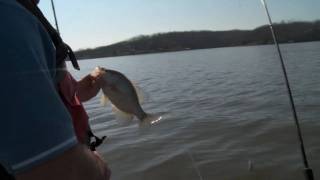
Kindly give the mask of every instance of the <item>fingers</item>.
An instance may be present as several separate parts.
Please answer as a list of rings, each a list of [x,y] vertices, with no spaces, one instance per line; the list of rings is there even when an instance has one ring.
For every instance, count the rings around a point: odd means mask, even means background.
[[[100,67],[96,67],[90,74],[91,76],[97,78],[102,76],[105,72],[106,71],[102,71]]]
[[[90,74],[92,77],[96,77],[99,76],[99,75],[101,72],[99,68],[100,67],[96,67]]]
[[[93,86],[94,85],[96,85],[94,84],[101,86],[103,82],[102,83],[102,78],[105,72],[103,71],[98,67],[96,67],[90,74]]]

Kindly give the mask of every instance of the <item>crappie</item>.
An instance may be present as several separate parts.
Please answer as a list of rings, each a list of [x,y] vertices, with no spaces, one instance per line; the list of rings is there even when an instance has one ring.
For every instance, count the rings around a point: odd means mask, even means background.
[[[140,104],[138,96],[135,88],[129,79],[121,73],[117,71],[98,67],[100,71],[103,71],[102,79],[103,79],[102,87],[101,87],[103,94],[103,99],[109,99],[114,106],[119,110],[125,113],[131,120],[134,115],[139,119],[141,123],[149,123],[153,124],[161,119],[161,116],[156,116],[147,114],[142,108]]]

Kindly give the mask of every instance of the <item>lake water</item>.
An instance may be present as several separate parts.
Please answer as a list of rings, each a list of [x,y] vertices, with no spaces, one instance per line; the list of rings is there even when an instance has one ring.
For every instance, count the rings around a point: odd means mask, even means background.
[[[143,108],[150,113],[163,114],[163,120],[154,126],[140,129],[136,120],[126,126],[118,122],[111,110],[111,106],[103,107],[99,103],[100,97],[96,97],[85,104],[93,130],[100,136],[107,135],[109,139],[98,148],[107,161],[113,173],[112,180],[199,180],[257,180],[272,179],[287,180],[304,179],[302,171],[303,167],[295,126],[289,104],[279,60],[274,45],[260,46],[223,48],[156,54],[129,56],[80,61],[81,72],[71,71],[77,79],[88,73],[96,66],[100,66],[120,71],[139,86],[144,95],[144,101]],[[320,46],[320,42],[288,44],[281,46],[283,53],[291,85],[296,103],[309,162],[314,171],[316,179],[320,178]]]

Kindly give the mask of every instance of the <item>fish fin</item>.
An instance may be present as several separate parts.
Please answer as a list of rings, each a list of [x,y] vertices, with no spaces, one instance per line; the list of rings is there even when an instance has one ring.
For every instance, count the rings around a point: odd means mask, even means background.
[[[140,105],[141,104],[144,102],[144,97],[143,93],[141,89],[136,82],[131,82],[137,94]]]
[[[133,119],[134,115],[124,112],[118,109],[116,106],[112,105],[112,110],[114,113],[116,117],[116,119],[123,123],[131,121]]]
[[[162,116],[160,115],[151,114],[147,114],[145,118],[143,118],[140,122],[140,127],[148,126],[157,124],[158,123],[162,120]]]
[[[102,94],[101,99],[100,101],[102,106],[106,106],[108,104],[109,100],[109,99],[106,95]]]

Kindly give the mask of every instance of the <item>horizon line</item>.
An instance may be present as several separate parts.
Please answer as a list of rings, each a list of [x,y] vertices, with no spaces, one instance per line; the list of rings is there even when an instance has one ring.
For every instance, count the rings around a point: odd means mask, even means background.
[[[138,37],[145,36],[151,36],[159,34],[173,33],[176,32],[206,32],[204,31],[211,32],[217,32],[236,31],[251,31],[256,29],[260,27],[268,26],[270,25],[266,23],[257,26],[253,28],[249,28],[245,29],[237,28],[222,30],[210,30],[206,29],[198,30],[183,30],[178,31],[172,30],[174,31],[157,32],[148,34],[138,34],[129,38],[116,42],[109,44],[92,47],[82,48],[76,49],[75,52],[77,51],[90,50],[99,48],[113,45],[119,43],[128,41]],[[315,19],[317,20],[312,20],[308,21],[304,20],[283,20],[276,22],[272,23],[276,25],[278,24],[282,24],[299,23],[315,23],[319,21],[320,21],[320,19]]]

